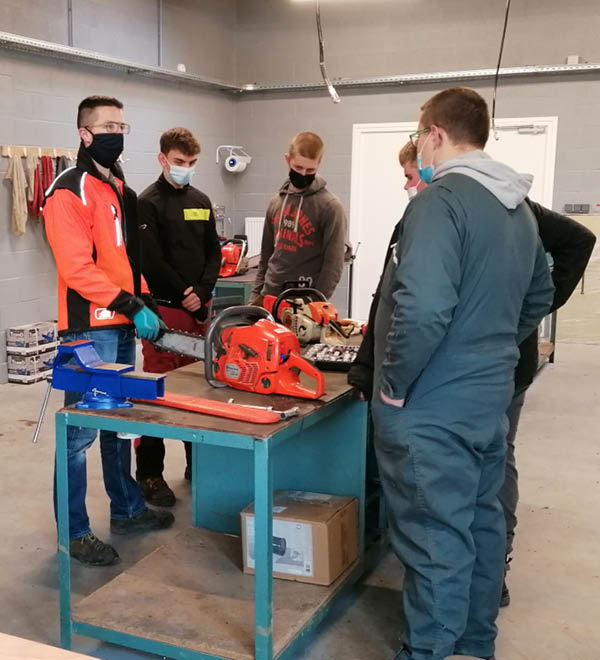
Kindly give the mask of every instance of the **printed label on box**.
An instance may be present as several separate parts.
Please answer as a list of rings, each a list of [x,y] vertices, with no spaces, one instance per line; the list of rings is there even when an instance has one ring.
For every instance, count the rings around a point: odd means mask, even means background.
[[[273,519],[273,572],[310,577],[314,576],[312,529],[311,524],[292,521]],[[248,568],[255,569],[255,516],[245,516],[247,564]]]

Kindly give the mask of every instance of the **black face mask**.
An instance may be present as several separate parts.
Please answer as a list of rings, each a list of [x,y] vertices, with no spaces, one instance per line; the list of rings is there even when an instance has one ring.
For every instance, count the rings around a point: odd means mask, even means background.
[[[303,175],[299,173],[293,169],[290,169],[289,173],[289,177],[290,181],[294,187],[301,190],[306,188],[310,186],[315,179],[316,174],[307,174]]]
[[[93,140],[90,146],[87,147],[87,151],[94,160],[102,166],[108,168],[114,165],[124,148],[124,137],[123,133],[104,133],[93,135]]]

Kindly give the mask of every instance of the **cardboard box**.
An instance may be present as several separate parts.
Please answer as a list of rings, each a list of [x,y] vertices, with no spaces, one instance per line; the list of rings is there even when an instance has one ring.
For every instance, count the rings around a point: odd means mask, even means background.
[[[36,355],[25,355],[8,353],[7,358],[7,368],[9,374],[30,375],[43,372],[47,372],[52,369],[54,359],[57,353],[56,349],[40,353]]]
[[[13,355],[23,355],[32,356],[42,354],[57,349],[59,341],[31,346],[7,346],[6,349],[7,353]]]
[[[6,341],[7,347],[13,346],[22,347],[36,346],[53,343],[58,340],[56,323],[50,321],[27,324],[10,328],[6,332]]]
[[[328,586],[333,582],[358,558],[358,501],[354,498],[299,491],[277,491],[274,495],[273,518],[273,576],[278,578]],[[241,512],[241,522],[244,572],[254,574],[255,559],[254,552],[254,503]]]
[[[8,373],[8,382],[10,383],[31,384],[50,379],[51,371],[43,371],[33,374],[29,375],[25,375],[15,374]]]

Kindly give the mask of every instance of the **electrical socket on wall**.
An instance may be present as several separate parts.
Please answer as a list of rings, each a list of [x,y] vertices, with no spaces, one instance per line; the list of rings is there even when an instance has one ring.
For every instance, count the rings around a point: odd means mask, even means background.
[[[572,214],[589,214],[590,210],[590,204],[565,204],[564,209],[565,213]]]

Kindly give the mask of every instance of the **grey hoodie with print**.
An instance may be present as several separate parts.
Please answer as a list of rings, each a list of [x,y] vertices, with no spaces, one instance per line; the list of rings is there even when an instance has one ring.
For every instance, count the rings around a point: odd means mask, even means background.
[[[347,219],[340,200],[327,189],[325,180],[318,175],[306,190],[296,191],[287,180],[270,202],[266,214],[262,240],[260,263],[252,297],[263,295],[278,295],[283,291],[285,281],[306,280],[328,298],[333,294],[340,279],[344,265],[345,243],[347,232]]]
[[[461,392],[469,381],[480,387],[482,374],[492,374],[505,384],[496,393],[507,400],[497,405],[500,411],[509,404],[513,374],[518,355],[517,344],[532,332],[551,306],[554,289],[534,217],[525,200],[533,179],[528,175],[521,175],[480,151],[474,151],[438,165],[431,185],[412,200],[406,210],[394,254],[385,271],[375,326],[375,387],[394,399],[403,399],[409,395],[414,401],[435,393],[450,402],[454,392]],[[473,393],[474,405],[480,398]]]

